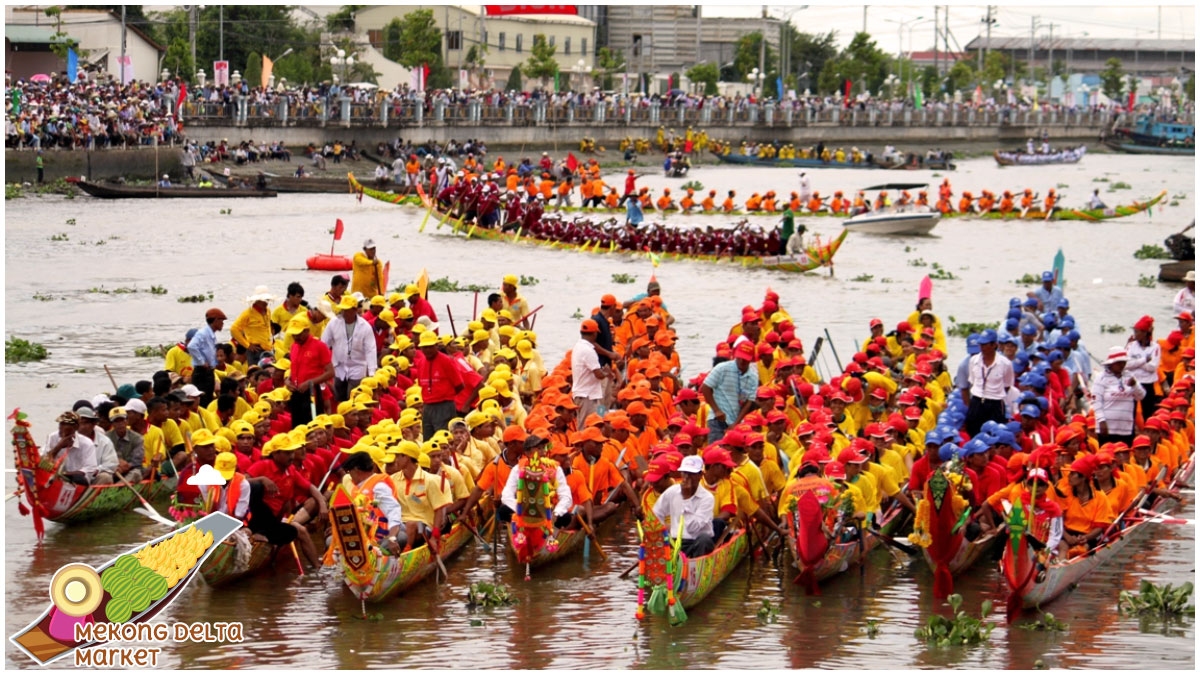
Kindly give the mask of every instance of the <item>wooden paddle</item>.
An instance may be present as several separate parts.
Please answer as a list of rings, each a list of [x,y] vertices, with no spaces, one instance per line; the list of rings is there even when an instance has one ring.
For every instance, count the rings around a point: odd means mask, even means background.
[[[119,388],[107,364],[104,364],[103,367],[106,373],[110,380],[110,382],[114,388],[114,395],[117,389]]]
[[[917,547],[910,545],[901,543],[892,537],[874,529],[868,528],[864,528],[866,532],[871,534],[887,545],[915,557],[919,555],[920,551]]]
[[[161,524],[165,525],[173,529],[178,526],[177,522],[171,520],[161,516],[139,492],[118,472],[114,472],[114,474],[121,484],[129,488],[136,495],[142,506],[138,508],[134,509],[134,511],[142,514]]]
[[[586,521],[586,518],[581,517],[579,519],[583,528],[594,545],[597,551],[601,556],[602,560],[607,560],[607,556],[600,544],[593,530]]]

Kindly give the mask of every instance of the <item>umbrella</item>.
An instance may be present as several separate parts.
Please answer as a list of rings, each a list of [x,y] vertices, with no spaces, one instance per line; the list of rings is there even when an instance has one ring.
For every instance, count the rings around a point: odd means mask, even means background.
[[[51,78],[46,74],[40,73],[32,76],[30,79],[31,82],[50,82]]]
[[[373,89],[378,88],[376,84],[365,82],[359,82],[355,83],[351,83],[346,85],[348,87],[352,87],[368,89]]]

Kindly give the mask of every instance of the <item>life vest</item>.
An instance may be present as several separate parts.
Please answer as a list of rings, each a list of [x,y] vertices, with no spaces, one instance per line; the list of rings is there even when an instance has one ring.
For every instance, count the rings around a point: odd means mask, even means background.
[[[241,473],[235,472],[231,479],[226,482],[225,491],[225,514],[236,518],[236,512],[237,506],[243,487],[247,485],[245,476]],[[251,514],[248,509],[246,513],[241,520],[245,523],[249,523]]]
[[[395,497],[396,489],[389,476],[381,473],[372,475],[356,488],[358,495],[362,497],[365,503],[361,510],[368,514],[371,522],[368,528],[376,541],[381,542],[387,537],[391,526],[382,510],[375,504],[373,490],[381,482],[386,483]]]

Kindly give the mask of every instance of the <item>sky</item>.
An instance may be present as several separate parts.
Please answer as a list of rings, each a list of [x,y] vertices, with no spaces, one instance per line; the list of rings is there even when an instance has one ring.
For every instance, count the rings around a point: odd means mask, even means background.
[[[1038,37],[1049,37],[1052,23],[1054,37],[1134,38],[1154,39],[1159,35],[1159,5],[1087,1],[1071,5],[1069,0],[1052,5],[1007,3],[994,5],[992,37],[1030,37],[1031,19],[1039,18]],[[917,5],[897,2],[867,5],[867,28],[880,48],[891,53],[898,51],[902,39],[904,50],[909,51],[910,34],[916,50],[932,49],[934,37],[934,5]],[[839,46],[844,46],[863,25],[863,5],[849,5],[822,0],[808,1],[808,8],[792,13],[792,22],[800,31],[824,33],[831,29],[837,31]],[[948,8],[952,50],[956,50],[954,40],[963,47],[986,28],[982,22],[987,12],[986,5],[956,3],[940,6]],[[1196,5],[1161,5],[1161,38],[1166,39],[1195,39]],[[759,16],[763,5],[738,5],[704,4],[704,16]],[[788,5],[767,5],[769,14],[780,18],[803,3]],[[895,21],[912,22],[904,25],[902,38],[899,34],[902,27]]]

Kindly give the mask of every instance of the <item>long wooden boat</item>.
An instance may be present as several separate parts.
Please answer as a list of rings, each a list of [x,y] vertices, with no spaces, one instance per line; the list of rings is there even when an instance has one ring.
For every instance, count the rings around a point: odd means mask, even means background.
[[[50,584],[51,605],[36,619],[22,630],[10,637],[10,641],[39,665],[46,665],[76,650],[100,644],[98,640],[80,641],[74,640],[74,625],[82,623],[110,623],[130,624],[147,622],[171,604],[198,572],[201,566],[225,538],[242,526],[242,522],[223,514],[209,514],[192,524],[157,538],[95,568],[78,563],[61,567]],[[180,577],[167,578],[152,566],[145,566],[138,553],[178,536],[189,543],[183,545],[189,567]],[[177,552],[170,560],[181,560]],[[197,535],[186,534],[193,527]]]
[[[565,529],[559,529],[554,532],[555,544],[551,546],[543,545],[538,551],[528,562],[528,569],[532,570],[565,558],[582,548],[588,534],[582,529],[571,530]],[[520,558],[513,543],[511,528],[506,526],[505,535],[506,549],[514,560]]]
[[[133,490],[120,483],[104,485],[80,485],[58,476],[56,464],[48,458],[42,458],[30,432],[30,425],[18,410],[14,415],[16,421],[11,431],[18,482],[31,510],[40,535],[40,520],[45,519],[64,524],[80,523],[124,511],[138,502]],[[149,501],[165,498],[174,492],[177,478],[149,478],[132,485],[135,491]]]
[[[1145,211],[1160,203],[1167,193],[1166,189],[1162,191],[1147,201],[1136,201],[1129,205],[1120,205],[1103,209],[1065,209],[1057,210],[1050,216],[1049,220],[1072,221],[1076,220],[1093,222],[1129,216]],[[1002,220],[1018,220],[1022,218],[1018,210],[1007,214],[1003,214],[996,211],[983,214],[963,214],[957,213],[947,214],[943,217],[951,217]],[[1031,210],[1025,214],[1024,219],[1029,220],[1046,220],[1046,213],[1042,210]]]
[[[748,268],[759,268],[789,272],[807,272],[823,266],[832,267],[833,258],[844,241],[849,231],[843,229],[836,238],[824,244],[818,243],[809,247],[807,253],[799,255],[777,256],[710,255],[706,254],[664,253],[644,251],[632,251],[603,246],[599,241],[576,244],[555,241],[524,235],[519,231],[511,233],[492,228],[464,226],[462,219],[451,217],[440,211],[425,197],[427,208],[431,209],[433,216],[450,224],[456,233],[462,232],[469,238],[544,246],[557,249],[607,254],[620,253],[649,258],[657,263],[664,260],[686,260],[715,263],[732,263]]]
[[[967,541],[964,537],[960,538],[957,551],[947,564],[948,571],[954,576],[957,576],[974,566],[984,554],[992,550],[998,544],[997,531],[989,534],[980,536],[973,541]],[[930,554],[929,549],[923,549],[923,556],[931,570],[935,568],[936,564]]]
[[[911,170],[953,170],[957,167],[949,160],[941,159],[924,159],[922,163],[915,164],[903,163],[882,163],[875,160],[871,162],[829,161],[811,158],[762,158],[734,153],[724,154],[713,152],[719,162],[728,164],[780,168],[807,168],[816,169],[823,168],[856,169]]]
[[[1078,163],[1086,153],[1086,144],[1073,148],[1064,148],[1048,153],[1029,153],[1022,150],[995,150],[993,156],[999,166],[1029,166],[1055,164],[1069,164]]]
[[[808,513],[803,505],[791,511],[785,516],[788,536],[788,549],[794,566],[800,572],[794,582],[804,585],[808,593],[819,594],[819,583],[864,562],[866,555],[878,545],[878,537],[865,533],[861,538],[846,542],[830,542],[820,531],[820,523],[812,519],[819,516],[819,511]],[[881,532],[888,535],[899,530],[907,519],[908,511],[895,502],[883,516],[879,526]],[[810,530],[814,536],[809,536]]]
[[[1104,142],[1109,149],[1119,152],[1131,154],[1147,154],[1171,156],[1195,156],[1195,146],[1165,146],[1142,144],[1109,139]]]
[[[362,521],[362,515],[343,486],[339,485],[331,497],[329,515],[332,528],[335,565],[343,581],[355,597],[365,602],[380,602],[405,591],[426,578],[439,567],[427,543],[396,556],[384,554],[368,537]],[[448,559],[465,546],[472,536],[463,524],[455,524],[441,540],[441,559]]]
[[[1123,528],[1101,545],[1064,561],[1047,565],[1043,575],[1039,575],[1037,569],[1037,554],[1023,537],[1011,534],[1016,530],[1010,526],[1010,536],[1018,540],[1005,542],[1005,550],[999,564],[1009,590],[1008,617],[1011,622],[1022,608],[1041,607],[1071,590],[1091,572],[1120,552],[1136,534],[1144,530],[1148,523],[1134,514],[1124,524]],[[1195,460],[1194,455],[1175,474],[1171,487],[1190,479],[1194,472]],[[1163,514],[1171,509],[1167,500],[1159,498],[1150,509]]]
[[[264,177],[266,188],[279,193],[325,193],[336,194],[354,191],[344,179],[327,177],[309,177],[299,178],[292,175],[277,175],[264,172],[256,175],[244,174],[235,174],[229,177],[219,174],[211,174],[214,182],[226,187],[230,178],[239,181],[245,181],[252,185],[256,185],[260,174]]]
[[[672,611],[671,602],[689,610],[699,604],[746,558],[749,552],[749,537],[745,528],[738,528],[708,555],[691,558],[673,548],[670,542],[665,540],[665,531],[661,529],[644,531],[639,564],[639,619],[645,618],[645,607],[655,614],[668,614],[674,624],[678,614]]]
[[[401,205],[420,205],[422,202],[420,197],[406,187],[400,187],[400,191],[383,190],[367,186],[359,182],[352,172],[348,172],[347,177],[351,192],[360,196],[364,195],[385,203]]]
[[[161,188],[155,185],[145,186],[137,186],[95,183],[76,178],[68,178],[67,181],[73,183],[86,193],[95,197],[105,199],[148,198],[210,198],[214,199],[237,198],[259,198],[276,197],[277,193],[271,190],[179,187]]]
[[[200,573],[207,584],[211,587],[219,587],[252,575],[266,568],[272,561],[277,548],[266,542],[252,540],[249,529],[243,527],[235,532],[225,541],[221,543],[200,568]]]
[[[709,555],[693,558],[689,558],[681,554],[680,558],[682,567],[679,584],[676,588],[676,601],[681,603],[686,610],[697,605],[729,575],[749,553],[749,538],[745,529],[739,529]]]

